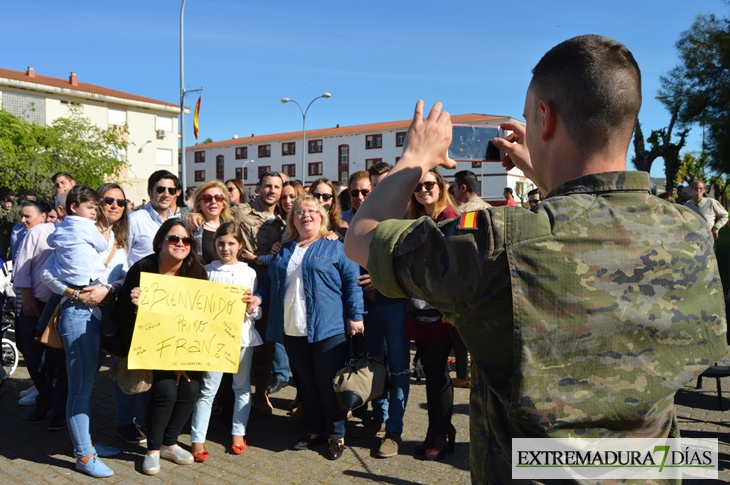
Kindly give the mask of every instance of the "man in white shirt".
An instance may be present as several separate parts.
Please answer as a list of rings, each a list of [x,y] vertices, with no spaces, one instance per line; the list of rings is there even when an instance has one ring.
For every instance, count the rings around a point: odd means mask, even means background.
[[[719,234],[719,230],[727,224],[728,220],[728,211],[716,200],[710,197],[704,197],[706,192],[704,182],[700,180],[694,180],[691,185],[691,199],[683,205],[687,206],[703,217],[706,221],[711,230],[714,239],[717,240]]]

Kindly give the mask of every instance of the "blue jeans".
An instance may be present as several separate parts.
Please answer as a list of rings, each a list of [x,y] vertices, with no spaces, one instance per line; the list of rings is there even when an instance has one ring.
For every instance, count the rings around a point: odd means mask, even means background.
[[[365,307],[367,312],[364,317],[364,335],[368,351],[372,357],[383,357],[384,343],[387,348],[387,367],[394,387],[386,395],[372,401],[375,421],[386,422],[386,432],[402,433],[403,427],[403,419],[408,399],[410,384],[410,342],[406,338],[406,302],[400,302],[392,304],[374,303],[366,300]]]
[[[69,302],[63,304],[59,319],[59,332],[64,344],[66,352],[66,365],[68,377],[68,394],[66,412],[68,427],[74,447],[74,452],[77,457],[83,457],[93,453],[92,440],[90,434],[90,396],[98,367],[100,348],[101,322],[92,316],[90,308],[83,305]]]
[[[274,376],[280,381],[289,383],[290,369],[289,360],[284,345],[278,342],[274,346],[274,353],[272,366],[273,368]]]
[[[307,432],[314,434],[324,434],[331,439],[342,439],[345,434],[345,427],[347,412],[339,407],[334,391],[332,381],[338,370],[344,366],[348,353],[346,337],[344,333],[317,342],[309,343],[307,337],[300,337],[284,336],[284,344],[292,366],[297,377],[298,388],[305,411]]]
[[[231,435],[236,436],[245,436],[247,423],[249,418],[251,407],[251,377],[252,361],[255,347],[242,347],[240,352],[238,372],[233,375],[233,388],[235,397],[233,413]],[[223,373],[219,372],[203,372],[197,399],[191,421],[191,443],[205,443],[213,401],[220,385]]]

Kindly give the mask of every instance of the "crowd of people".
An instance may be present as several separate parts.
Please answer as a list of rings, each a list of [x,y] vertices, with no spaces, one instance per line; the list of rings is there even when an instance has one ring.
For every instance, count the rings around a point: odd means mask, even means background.
[[[251,409],[266,417],[274,411],[269,396],[293,380],[297,388],[297,409],[303,413],[307,434],[292,442],[293,449],[304,450],[323,444],[331,461],[344,454],[348,411],[339,407],[331,381],[348,357],[348,339],[362,333],[369,353],[385,360],[393,388],[375,400],[355,436],[381,438],[376,455],[385,459],[399,453],[411,381],[410,342],[416,342],[416,359],[426,381],[428,431],[413,453],[421,459],[440,460],[453,451],[457,433],[452,423],[454,387],[471,387],[470,431],[472,480],[477,483],[508,483],[511,479],[511,439],[573,436],[679,436],[671,398],[680,386],[727,353],[725,311],[712,243],[729,218],[720,204],[706,196],[703,182],[694,181],[684,207],[650,195],[647,174],[625,171],[626,152],[641,101],[640,72],[630,52],[615,40],[583,35],[556,46],[535,66],[525,105],[526,125],[504,124],[513,134],[492,142],[507,154],[503,166],[520,168],[539,187],[527,194],[527,208],[515,200],[512,188],[504,189],[504,206],[492,207],[477,195],[477,175],[462,169],[448,185],[438,168],[456,166],[446,155],[451,138],[451,120],[438,103],[425,119],[419,102],[397,167],[381,162],[350,176],[347,187],[322,177],[306,187],[278,172],[263,173],[251,201],[239,180],[205,182],[188,193],[189,207],[184,204],[180,180],[168,171],[156,171],[148,180],[149,203],[133,213],[121,186],[107,183],[96,189],[77,185],[69,173],[52,177],[58,191],[53,204],[37,200],[30,191],[19,206],[12,198],[4,204],[3,253],[13,260],[17,307],[16,336],[35,388],[30,423],[42,422],[52,413],[49,430],[69,429],[78,470],[96,478],[114,474],[102,460],[121,452],[90,436],[91,397],[102,356],[127,357],[141,295],[141,272],[239,284],[249,288],[240,297],[247,305],[241,337],[238,373],[155,370],[150,392],[125,395],[115,383],[116,431],[127,442],[148,444],[142,470],[150,476],[159,472],[161,458],[182,465],[209,460],[205,437],[214,403],[232,406],[230,451],[242,455],[248,446],[247,425]],[[38,339],[56,310],[63,349],[45,347]],[[191,417],[191,453],[178,444],[180,432]],[[679,286],[668,277],[679,263],[686,280]],[[453,350],[457,377],[450,378],[448,363]],[[144,421],[136,422],[135,405],[144,409]]]

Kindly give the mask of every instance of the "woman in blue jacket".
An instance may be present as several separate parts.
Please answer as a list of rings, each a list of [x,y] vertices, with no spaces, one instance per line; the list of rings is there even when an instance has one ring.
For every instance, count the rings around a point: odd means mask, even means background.
[[[332,383],[335,374],[344,364],[348,356],[346,334],[362,333],[364,306],[362,291],[356,282],[360,267],[344,255],[343,243],[326,239],[329,233],[328,214],[315,198],[309,195],[303,195],[296,199],[288,215],[284,243],[268,270],[268,282],[263,280],[260,289],[264,301],[271,301],[266,340],[284,343],[293,370],[297,377],[298,387],[306,413],[307,434],[294,445],[294,449],[307,449],[318,443],[329,442],[327,457],[332,460],[339,459],[344,450],[346,412],[339,408]]]

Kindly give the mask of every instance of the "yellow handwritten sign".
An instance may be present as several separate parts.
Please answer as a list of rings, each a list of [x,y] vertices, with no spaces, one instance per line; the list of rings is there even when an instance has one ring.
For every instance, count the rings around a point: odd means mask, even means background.
[[[246,305],[241,299],[246,288],[242,286],[181,277],[168,276],[142,272],[140,280],[141,296],[127,364],[131,369],[181,370],[213,371],[234,373],[238,370],[242,325],[245,317]]]

